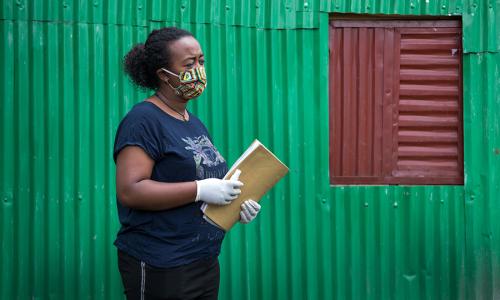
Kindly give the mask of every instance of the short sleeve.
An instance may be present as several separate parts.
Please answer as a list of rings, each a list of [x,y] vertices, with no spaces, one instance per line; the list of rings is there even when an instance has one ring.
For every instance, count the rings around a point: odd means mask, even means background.
[[[128,146],[137,146],[141,148],[155,161],[160,157],[160,139],[152,123],[142,118],[138,120],[126,118],[120,124],[116,134],[114,148],[113,157],[116,164],[116,162],[119,152]]]

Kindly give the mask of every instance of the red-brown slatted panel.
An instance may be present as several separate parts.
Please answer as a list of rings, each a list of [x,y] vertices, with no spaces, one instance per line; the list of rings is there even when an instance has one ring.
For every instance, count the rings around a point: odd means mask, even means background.
[[[400,70],[399,74],[400,86],[398,105],[397,161],[393,176],[403,178],[416,178],[419,183],[438,184],[463,184],[462,146],[461,87],[461,75],[460,68],[461,60],[460,29],[457,21],[457,26],[453,28],[440,27],[436,28],[400,28]]]
[[[386,173],[392,171],[390,159],[384,161],[381,157],[386,146],[392,147],[392,139],[384,140],[383,123],[391,124],[392,120],[383,117],[384,85],[393,83],[384,81],[384,77],[392,77],[393,70],[385,66],[392,63],[394,55],[383,54],[386,49],[391,49],[393,44],[393,30],[381,28],[338,28],[332,25],[330,39],[330,79],[331,153],[331,182],[340,183],[346,180],[358,180],[376,183],[381,181],[384,177],[384,165]],[[391,93],[384,99],[392,103]]]

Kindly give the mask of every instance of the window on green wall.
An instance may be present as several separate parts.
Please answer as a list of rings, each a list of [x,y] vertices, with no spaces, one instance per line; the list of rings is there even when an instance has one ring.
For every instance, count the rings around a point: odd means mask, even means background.
[[[424,21],[420,20],[381,20],[377,21],[359,20],[332,20],[330,24],[329,43],[330,51],[329,80],[330,124],[330,179],[332,184],[463,184],[463,157],[461,65],[461,26],[459,21],[451,20]]]

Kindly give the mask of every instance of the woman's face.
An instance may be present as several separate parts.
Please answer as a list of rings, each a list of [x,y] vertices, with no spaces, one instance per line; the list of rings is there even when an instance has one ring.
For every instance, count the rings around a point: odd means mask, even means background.
[[[204,55],[198,42],[195,38],[190,36],[186,36],[170,44],[170,54],[171,64],[168,69],[173,73],[178,74],[183,71],[199,66],[204,66]],[[175,86],[180,84],[178,77],[168,74],[171,83]]]

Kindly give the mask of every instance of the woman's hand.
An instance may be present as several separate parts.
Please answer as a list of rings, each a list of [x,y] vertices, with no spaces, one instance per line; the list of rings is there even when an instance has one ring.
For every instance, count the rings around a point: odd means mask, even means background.
[[[246,200],[241,206],[240,219],[240,223],[247,224],[253,220],[258,214],[261,208],[261,207],[258,203],[253,200]]]
[[[225,180],[214,178],[210,178],[202,180],[196,181],[197,185],[197,190],[196,201],[203,201],[207,203],[218,205],[226,205],[230,203],[240,195],[241,193],[240,187],[244,184],[238,180],[241,173],[241,170],[236,170],[229,180]]]

